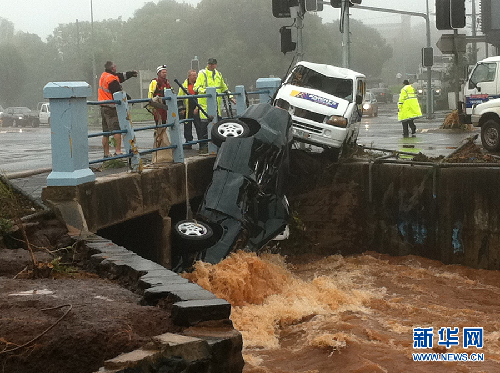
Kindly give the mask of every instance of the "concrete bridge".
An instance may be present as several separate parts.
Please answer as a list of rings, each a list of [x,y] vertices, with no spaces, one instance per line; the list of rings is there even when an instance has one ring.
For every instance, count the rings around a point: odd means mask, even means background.
[[[476,163],[470,164],[419,162],[382,159],[366,159],[332,165],[326,159],[305,158],[301,154],[295,161],[288,193],[292,208],[297,209],[301,219],[307,226],[308,237],[304,239],[326,254],[341,252],[346,253],[368,248],[396,255],[413,254],[478,268],[499,269],[498,252],[499,231],[498,227],[500,198],[497,193],[500,171],[496,163]],[[88,168],[86,122],[86,111],[74,109],[80,106],[85,107],[85,87],[71,87],[63,82],[48,86],[52,110],[53,153],[54,167],[42,195],[43,200],[56,210],[75,234],[89,232],[98,233],[168,268],[172,267],[172,254],[170,240],[172,221],[181,220],[186,214],[186,197],[194,203],[201,197],[210,182],[214,157],[195,157],[185,161],[181,153],[176,159],[183,161],[159,165],[136,173],[122,173],[96,179]],[[277,81],[263,80],[256,86],[267,90],[263,98],[267,100],[277,86]],[[341,244],[320,238],[334,230],[339,237],[351,237]],[[178,118],[172,115],[173,131],[179,126]],[[316,202],[319,187],[326,199]],[[182,151],[181,140],[176,144],[173,136],[177,153]],[[74,114],[69,116],[72,125],[67,124],[69,110]]]

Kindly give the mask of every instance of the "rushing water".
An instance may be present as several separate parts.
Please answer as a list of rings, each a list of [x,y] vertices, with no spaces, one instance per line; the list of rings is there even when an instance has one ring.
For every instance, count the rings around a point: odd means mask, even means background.
[[[235,326],[243,335],[244,343],[245,373],[263,373],[384,372],[500,372],[500,272],[448,265],[416,256],[392,257],[371,252],[351,257],[336,256],[324,257],[303,256],[287,258],[274,254],[256,255],[252,253],[237,252],[215,266],[200,262],[193,273],[184,275],[233,305],[231,318]],[[439,354],[454,353],[463,358],[463,353],[484,353],[484,362],[413,362],[413,354],[428,352]],[[462,346],[462,331],[463,327],[484,327],[483,348]],[[413,328],[434,328],[433,349],[415,349]],[[439,339],[438,330],[443,327],[459,328],[460,345],[447,348],[438,344]]]

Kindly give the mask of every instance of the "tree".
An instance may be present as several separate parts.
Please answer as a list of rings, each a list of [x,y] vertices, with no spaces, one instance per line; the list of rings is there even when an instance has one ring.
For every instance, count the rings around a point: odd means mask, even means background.
[[[21,98],[26,78],[25,71],[26,73],[26,66],[21,55],[18,50],[13,44],[8,43],[0,44],[0,101],[5,103],[6,106],[11,106],[16,105],[19,99]]]

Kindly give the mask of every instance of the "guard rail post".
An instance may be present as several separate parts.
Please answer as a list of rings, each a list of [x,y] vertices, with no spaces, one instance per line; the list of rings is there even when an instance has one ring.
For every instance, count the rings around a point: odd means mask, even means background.
[[[211,139],[211,131],[213,126],[218,120],[218,101],[216,87],[207,87],[206,93],[211,96],[206,98],[207,102],[207,111],[206,109],[208,115],[214,117],[209,124],[207,129],[208,133],[208,138]],[[209,154],[216,154],[217,148],[214,143],[210,141],[208,144],[208,150]]]
[[[263,93],[259,94],[259,103],[271,103],[272,98],[277,90],[281,84],[281,78],[259,78],[256,82],[256,87],[258,90],[262,90],[266,89],[269,90],[269,93]]]
[[[44,98],[49,98],[51,113],[51,139],[52,171],[47,178],[47,186],[74,186],[89,182],[95,181],[95,175],[89,167],[88,148],[88,118],[87,99],[92,93],[92,87],[87,82],[48,82],[43,89]]]
[[[135,134],[133,130],[133,126],[131,121],[130,116],[129,108],[126,93],[122,91],[118,91],[113,94],[113,99],[122,102],[119,104],[115,105],[116,107],[119,124],[121,130],[125,130],[127,131],[123,136],[123,143],[125,154],[133,154],[131,161],[131,167],[133,171],[141,171],[141,162],[140,155],[136,146],[135,141]]]
[[[235,95],[236,99],[236,114],[240,116],[246,109],[247,108],[246,101],[245,89],[243,85],[239,85],[235,87],[235,93],[239,94]]]
[[[167,123],[169,124],[173,122],[173,126],[168,128],[169,135],[171,144],[177,146],[173,150],[173,161],[179,163],[184,162],[183,135],[183,131],[179,128],[181,127],[178,114],[177,95],[173,93],[170,89],[164,89],[164,97],[168,100]]]

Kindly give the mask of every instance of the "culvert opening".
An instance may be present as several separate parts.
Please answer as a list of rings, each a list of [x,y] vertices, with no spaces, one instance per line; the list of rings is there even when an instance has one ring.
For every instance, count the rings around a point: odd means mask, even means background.
[[[135,218],[126,221],[109,227],[98,230],[97,234],[112,241],[116,244],[124,247],[145,258],[160,264],[162,246],[161,248],[163,229],[163,222],[161,217],[158,212],[155,212]]]

